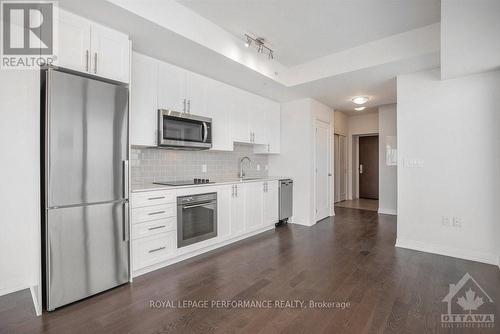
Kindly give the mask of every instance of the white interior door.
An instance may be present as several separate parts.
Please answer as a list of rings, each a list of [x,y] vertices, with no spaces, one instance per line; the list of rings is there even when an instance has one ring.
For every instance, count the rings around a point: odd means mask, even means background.
[[[335,177],[334,187],[335,191],[334,192],[334,203],[336,203],[340,201],[340,173],[341,169],[340,168],[339,139],[339,135],[335,134],[334,137],[334,179]]]
[[[347,141],[345,136],[339,136],[339,176],[340,180],[339,181],[339,190],[340,192],[339,197],[339,201],[343,201],[347,199]]]
[[[329,125],[326,123],[318,121],[316,124],[315,157],[315,180],[316,190],[315,194],[316,210],[316,222],[329,216],[329,148]]]

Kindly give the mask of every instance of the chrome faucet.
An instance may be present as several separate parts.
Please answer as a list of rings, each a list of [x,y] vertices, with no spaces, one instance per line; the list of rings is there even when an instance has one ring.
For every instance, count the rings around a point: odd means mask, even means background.
[[[243,163],[245,159],[248,160],[249,163],[251,163],[251,159],[249,157],[245,156],[246,157],[242,157],[239,162],[239,170],[240,170],[239,174],[239,178],[241,179],[245,177],[245,172],[243,170]]]

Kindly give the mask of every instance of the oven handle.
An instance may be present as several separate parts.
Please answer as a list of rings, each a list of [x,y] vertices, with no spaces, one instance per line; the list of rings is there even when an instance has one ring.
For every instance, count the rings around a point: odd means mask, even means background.
[[[206,142],[208,135],[208,127],[206,122],[201,123],[203,124],[204,133],[203,136],[203,142]]]
[[[199,207],[209,204],[214,204],[217,202],[215,201],[205,201],[207,202],[203,202],[191,205],[183,206],[182,207],[183,210],[186,209],[192,208]]]

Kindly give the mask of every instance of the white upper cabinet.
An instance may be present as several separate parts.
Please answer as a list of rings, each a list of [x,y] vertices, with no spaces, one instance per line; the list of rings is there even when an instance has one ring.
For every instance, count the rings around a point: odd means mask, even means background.
[[[93,24],[91,28],[91,50],[92,54],[91,61],[91,70],[93,74],[123,82],[129,82],[130,54],[130,43],[127,35],[97,24]]]
[[[230,95],[225,98],[225,101],[231,105],[231,109],[229,112],[229,123],[232,140],[235,142],[250,143],[252,138],[249,123],[249,116],[248,109],[250,101],[250,95],[245,93],[239,89],[233,88]]]
[[[185,97],[186,87],[186,71],[180,68],[163,62],[159,62],[158,85],[157,89],[158,91],[158,109],[162,109],[171,110],[179,112],[187,112],[187,98]]]
[[[59,15],[58,52],[56,61],[56,65],[81,72],[90,72],[90,66],[91,24],[89,21],[73,14],[60,10]]]
[[[279,153],[280,145],[280,107],[278,103],[209,78],[188,71],[173,65],[150,58],[146,61],[134,53],[132,65],[132,120],[142,120],[131,122],[131,145],[139,145],[152,146],[156,145],[156,138],[150,134],[156,131],[157,109],[164,109],[212,118],[212,150],[230,151],[234,149],[234,142],[253,143],[255,152],[264,154],[273,153]],[[151,114],[144,115],[149,109]]]
[[[160,61],[159,70],[158,93],[158,105],[159,109],[164,109],[196,115],[209,117],[210,113],[207,109],[207,91],[210,81],[210,79],[194,73],[185,70],[176,66],[161,62]]]
[[[187,101],[186,110],[189,114],[210,117],[212,111],[207,109],[207,104],[208,100],[207,91],[209,87],[212,80],[192,72],[187,72],[185,84],[185,97]]]
[[[249,115],[249,124],[252,137],[252,143],[257,144],[268,144],[267,137],[268,137],[266,123],[266,114],[268,111],[267,104],[265,99],[257,96],[252,95],[251,102],[249,105],[250,108],[248,109]]]
[[[265,113],[264,117],[265,121],[262,126],[265,136],[264,144],[258,145],[255,146],[254,151],[256,153],[262,153],[266,154],[273,153],[275,154],[280,153],[280,135],[281,113],[280,105],[275,102],[267,100],[266,103]]]
[[[154,59],[134,52],[132,55],[132,73],[131,77],[132,83],[131,91],[130,118],[130,143],[133,145],[150,146],[156,146],[157,142],[157,95],[158,73],[158,62]]]
[[[205,112],[207,117],[212,117],[212,150],[231,151],[233,150],[233,143],[230,131],[229,120],[230,113],[236,106],[233,102],[233,100],[227,98],[231,93],[231,87],[215,80],[211,80],[211,82],[207,85],[206,94]]]
[[[65,68],[96,75],[122,82],[129,82],[130,54],[130,42],[127,35],[108,28],[63,10],[59,10],[59,37],[57,65]]]

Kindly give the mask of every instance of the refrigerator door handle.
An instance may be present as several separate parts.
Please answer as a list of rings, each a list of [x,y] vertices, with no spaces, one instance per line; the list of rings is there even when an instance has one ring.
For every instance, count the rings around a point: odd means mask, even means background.
[[[129,198],[129,162],[128,160],[124,160],[123,163],[123,193],[124,191],[123,197],[125,198]]]
[[[123,218],[124,216],[123,223],[123,241],[129,241],[130,237],[130,233],[129,214],[129,202],[127,201],[125,201],[123,206],[124,212]]]

